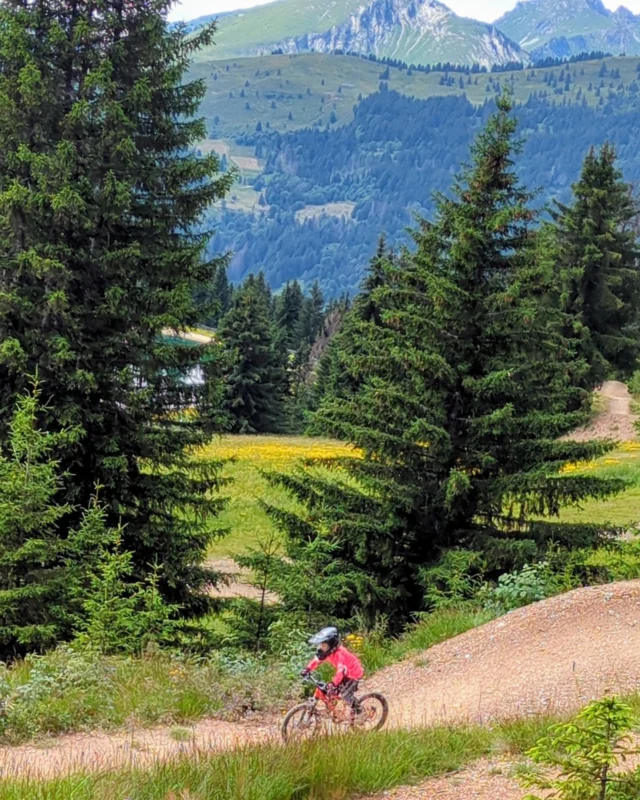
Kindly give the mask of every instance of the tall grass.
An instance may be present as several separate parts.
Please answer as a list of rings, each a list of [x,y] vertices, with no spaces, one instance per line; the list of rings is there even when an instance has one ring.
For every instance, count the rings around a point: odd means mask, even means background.
[[[505,724],[492,728],[436,728],[328,737],[296,746],[269,745],[158,765],[149,771],[129,770],[76,776],[47,782],[8,780],[0,785],[0,800],[125,800],[170,800],[341,800],[357,793],[368,794],[458,769],[468,763],[494,751],[517,753],[529,748],[547,729],[549,721],[540,719],[534,722]]]
[[[222,459],[234,459],[226,466],[225,475],[233,480],[224,490],[230,501],[215,523],[217,527],[229,530],[229,534],[214,542],[210,548],[209,557],[213,559],[229,558],[242,553],[256,544],[257,540],[273,531],[273,525],[260,502],[264,500],[291,510],[299,508],[295,502],[283,489],[269,485],[263,475],[263,471],[287,472],[292,470],[301,460],[309,458],[333,458],[353,453],[349,446],[334,440],[296,436],[256,435],[227,435],[214,438],[208,446],[201,451],[200,456]]]
[[[459,635],[491,620],[496,615],[471,603],[467,603],[456,607],[440,609],[428,614],[423,615],[417,623],[409,627],[403,635],[397,638],[391,639],[373,634],[365,636],[359,650],[368,673],[370,673],[423,651],[441,642]]]
[[[105,657],[98,653],[62,646],[42,656],[31,657],[8,668],[0,666],[0,697],[7,705],[0,717],[0,744],[19,743],[36,737],[93,728],[111,728],[134,722],[141,726],[162,723],[181,723],[209,716],[228,716],[241,713],[242,709],[269,710],[292,702],[295,670],[289,665],[251,656],[214,653],[206,660],[162,653],[141,658],[117,656]]]

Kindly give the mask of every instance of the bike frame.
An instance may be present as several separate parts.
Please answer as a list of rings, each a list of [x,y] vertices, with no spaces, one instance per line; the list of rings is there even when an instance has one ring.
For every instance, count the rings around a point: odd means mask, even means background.
[[[310,675],[304,678],[305,681],[316,687],[313,695],[309,702],[310,708],[315,708],[320,700],[325,705],[333,716],[339,697],[338,693],[335,697],[330,697],[327,695],[326,688],[327,684],[317,680]]]

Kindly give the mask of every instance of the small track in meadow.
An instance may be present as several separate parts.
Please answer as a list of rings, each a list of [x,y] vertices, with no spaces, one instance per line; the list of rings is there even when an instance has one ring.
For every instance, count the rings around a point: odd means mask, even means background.
[[[636,426],[639,417],[632,411],[632,397],[626,384],[618,381],[606,381],[597,392],[603,399],[605,408],[596,414],[588,425],[573,432],[567,438],[574,441],[588,441],[594,439],[612,439],[619,442],[631,441],[638,438],[638,430]]]

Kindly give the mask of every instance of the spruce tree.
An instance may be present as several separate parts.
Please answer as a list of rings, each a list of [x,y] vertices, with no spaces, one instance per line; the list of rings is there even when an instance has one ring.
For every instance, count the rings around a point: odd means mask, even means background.
[[[214,310],[207,319],[207,323],[215,327],[219,325],[220,321],[226,314],[231,306],[233,291],[228,279],[226,264],[220,262],[217,266],[209,294],[207,299],[214,306]]]
[[[40,650],[55,643],[64,633],[68,604],[66,593],[68,575],[64,565],[65,542],[57,535],[57,526],[70,509],[56,501],[61,485],[59,467],[51,453],[59,442],[59,436],[39,429],[37,422],[39,403],[39,391],[36,386],[34,391],[19,397],[9,427],[9,438],[5,448],[0,449],[0,660],[5,661],[30,650]]]
[[[624,182],[616,164],[616,154],[612,145],[606,144],[597,152],[592,149],[586,156],[579,181],[573,187],[573,202],[569,205],[556,203],[551,230],[551,261],[558,278],[561,305],[566,315],[566,334],[577,341],[580,353],[589,365],[582,384],[591,389],[609,377],[627,378],[635,369],[640,351],[640,272],[638,243],[632,224],[638,214],[630,186]]]
[[[416,250],[382,266],[384,278],[372,293],[377,309],[373,319],[358,328],[357,346],[343,356],[342,365],[358,387],[354,395],[324,402],[315,419],[324,432],[352,442],[361,452],[339,462],[346,474],[338,472],[330,479],[314,470],[275,479],[305,505],[308,513],[275,516],[291,540],[298,544],[327,539],[334,547],[332,558],[341,561],[343,575],[357,568],[348,599],[343,596],[335,614],[344,616],[360,608],[372,620],[382,611],[398,622],[423,607],[422,571],[450,547],[467,547],[481,553],[494,572],[519,566],[538,555],[552,538],[560,544],[582,543],[595,533],[589,528],[534,521],[539,517],[554,517],[564,503],[575,503],[590,497],[604,497],[620,489],[620,482],[559,473],[565,463],[590,458],[605,451],[608,445],[562,441],[561,437],[584,419],[584,414],[565,410],[578,391],[569,380],[572,351],[557,329],[557,319],[537,293],[530,245],[533,219],[529,194],[519,186],[512,160],[518,147],[509,98],[498,100],[498,110],[474,144],[472,163],[454,183],[450,197],[438,196],[435,222],[424,221],[415,233]]]
[[[323,401],[350,396],[357,392],[361,382],[348,367],[348,363],[352,363],[357,359],[362,339],[362,326],[367,330],[369,326],[381,324],[380,307],[374,294],[385,285],[385,270],[393,263],[394,255],[387,249],[385,239],[380,237],[376,253],[369,264],[358,294],[351,308],[346,311],[338,332],[330,341],[318,363],[316,377],[311,393],[311,405],[315,411]],[[311,430],[315,430],[312,423]]]
[[[163,328],[183,330],[205,318],[207,310],[194,301],[210,283],[220,259],[209,262],[202,258],[207,235],[194,233],[206,209],[227,192],[231,179],[219,176],[216,156],[196,157],[194,144],[206,136],[204,121],[195,117],[205,90],[204,82],[184,80],[192,55],[212,42],[214,27],[204,27],[194,34],[166,26],[167,1],[102,0],[97,4],[26,3],[8,0],[0,8],[0,100],[3,110],[0,126],[0,294],[0,437],[6,437],[11,408],[36,370],[49,403],[43,413],[45,428],[54,433],[70,426],[80,431],[75,441],[58,442],[55,451],[64,480],[61,502],[86,509],[98,483],[112,524],[123,523],[125,548],[132,553],[135,577],[141,579],[156,560],[163,565],[162,592],[194,613],[209,605],[201,588],[216,576],[200,566],[211,534],[204,518],[216,513],[217,464],[202,462],[194,472],[186,453],[209,438],[208,387],[187,380],[203,357],[202,348],[172,347],[160,338]],[[79,509],[58,520],[61,535],[78,521]],[[200,413],[176,418],[181,410],[196,407]]]
[[[279,339],[287,350],[296,350],[299,343],[299,327],[304,298],[301,287],[296,279],[286,285],[276,300],[275,307],[275,323]]]
[[[286,377],[281,355],[274,342],[267,295],[259,276],[251,275],[235,294],[234,304],[221,324],[220,335],[226,354],[227,367],[225,377],[225,408],[232,420],[232,430],[239,433],[262,433],[279,431],[284,425],[283,406]]]

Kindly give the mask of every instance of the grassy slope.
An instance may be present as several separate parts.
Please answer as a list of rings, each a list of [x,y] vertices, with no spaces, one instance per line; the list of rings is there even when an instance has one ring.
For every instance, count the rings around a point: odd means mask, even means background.
[[[616,28],[612,18],[603,16],[586,3],[576,3],[580,13],[572,15],[572,19],[563,20],[558,26],[548,33],[545,30],[545,23],[556,16],[555,0],[547,0],[547,2],[521,3],[496,21],[495,25],[508,36],[525,47],[539,47],[555,36],[587,36]]]
[[[335,26],[347,23],[351,14],[366,5],[360,0],[333,0],[319,3],[312,0],[278,0],[267,5],[223,15],[218,19],[218,33],[215,45],[202,51],[197,57],[203,59],[250,56],[258,52],[268,52],[288,40],[303,37],[308,34],[323,34]],[[424,37],[419,30],[396,26],[392,37],[380,49],[379,55],[411,59],[416,63],[435,63],[439,61],[450,61],[464,63],[473,58],[474,48],[478,47],[483,50],[482,39],[488,34],[486,25],[473,19],[453,15],[443,23],[447,34],[445,38],[437,35]]]
[[[231,502],[218,522],[223,527],[231,529],[231,533],[214,544],[210,552],[211,557],[219,558],[240,553],[272,530],[270,521],[261,506],[260,500],[293,508],[292,500],[283,491],[269,486],[261,474],[262,470],[288,471],[303,458],[346,455],[351,451],[339,442],[303,437],[269,436],[225,436],[212,442],[206,453],[221,458],[235,458],[225,472],[235,480],[226,490]],[[624,493],[605,502],[588,502],[582,509],[574,508],[563,510],[562,520],[607,522],[626,527],[640,523],[640,444],[629,444],[586,468],[599,474],[624,478],[630,486]]]
[[[331,0],[327,2],[317,2],[313,0],[279,0],[266,5],[243,11],[226,14],[219,19],[217,41],[216,45],[200,54],[199,58],[224,57],[249,53],[260,47],[313,33],[323,33],[335,25],[345,22],[351,13],[362,4],[359,0]]]
[[[261,471],[290,471],[301,458],[335,457],[351,453],[350,448],[335,441],[302,437],[270,436],[225,436],[213,441],[204,453],[208,456],[236,459],[227,467],[226,474],[234,480],[227,490],[230,501],[217,523],[231,531],[229,535],[215,543],[210,552],[212,559],[241,553],[257,541],[259,537],[267,535],[272,529],[271,523],[261,505],[261,501],[292,508],[294,504],[284,491],[269,486]]]
[[[353,120],[353,108],[361,94],[364,98],[378,89],[384,66],[356,57],[315,54],[273,56],[215,61],[208,59],[197,62],[192,69],[193,77],[203,78],[208,86],[202,109],[213,138],[232,139],[244,133],[254,133],[258,121],[272,130],[283,132],[311,126],[319,122],[324,126],[328,123],[331,112],[335,112],[338,124],[345,124]],[[549,91],[544,82],[545,74],[552,71],[538,69],[532,78],[529,70],[478,76],[478,83],[459,85],[460,74],[451,74],[456,83],[452,87],[439,85],[443,73],[412,73],[390,68],[389,88],[417,98],[465,94],[472,103],[480,104],[495,94],[494,89],[487,93],[487,83],[511,84],[516,101],[525,102],[533,92]],[[595,88],[600,84],[600,61],[579,63],[571,66],[572,78],[571,91],[556,96],[551,90],[549,99],[558,102],[578,102],[577,94],[580,87],[589,104],[596,104]],[[614,91],[623,82],[626,92],[629,85],[637,76],[638,58],[607,58],[607,67],[620,70],[620,80],[614,81]],[[610,78],[605,78],[605,94],[609,89]],[[557,78],[562,68],[553,68]],[[590,83],[594,86],[591,92],[587,91]]]
[[[626,528],[631,528],[640,525],[640,443],[627,443],[619,449],[593,464],[585,466],[582,470],[589,474],[620,478],[629,483],[629,489],[608,501],[591,501],[584,504],[582,508],[565,509],[560,517],[566,521],[608,523]]]

